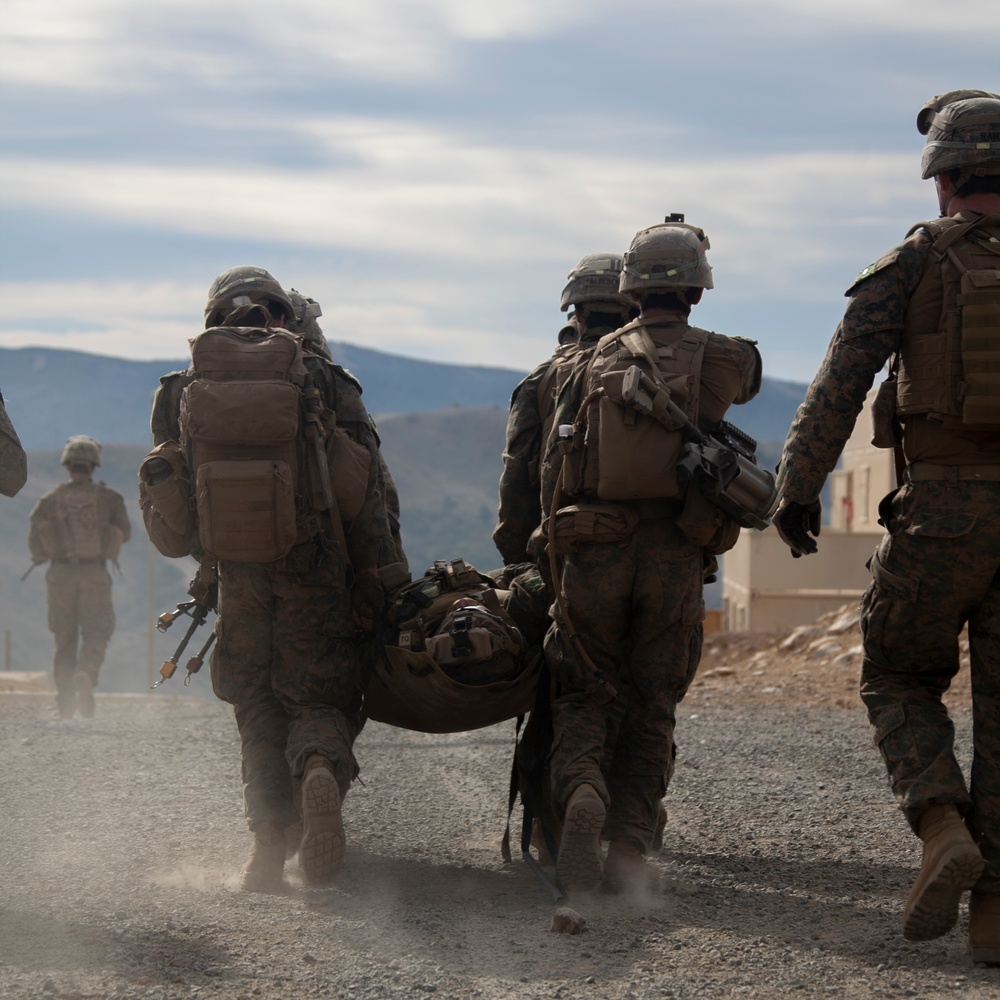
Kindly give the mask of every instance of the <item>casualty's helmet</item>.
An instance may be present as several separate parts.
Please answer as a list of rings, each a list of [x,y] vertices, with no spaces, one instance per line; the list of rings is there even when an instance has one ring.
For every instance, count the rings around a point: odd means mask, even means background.
[[[266,270],[257,266],[241,265],[225,271],[216,278],[209,290],[205,313],[206,327],[217,325],[237,308],[254,305],[263,305],[274,316],[283,315],[287,323],[293,319],[294,311],[291,301],[276,279]]]
[[[705,255],[711,244],[702,229],[683,223],[683,216],[675,216],[662,223],[642,230],[636,234],[624,256],[619,288],[621,292],[674,291],[695,287],[713,289],[712,270]]]
[[[565,311],[572,305],[578,306],[590,302],[606,302],[627,308],[633,304],[624,296],[619,293],[619,282],[622,269],[622,255],[612,253],[596,253],[584,256],[568,275],[568,282],[563,290],[560,303],[560,311]]]
[[[95,439],[86,435],[73,435],[66,441],[60,460],[60,465],[67,466],[77,463],[85,463],[96,467],[100,465],[100,458],[101,444]]]
[[[923,179],[956,169],[961,171],[959,186],[970,177],[1000,174],[1000,94],[976,90],[956,90],[932,97],[917,115],[917,130],[927,137],[921,161]]]
[[[327,341],[317,320],[322,314],[321,307],[317,301],[293,289],[289,289],[288,296],[293,308],[293,318],[286,324],[286,328],[292,332],[298,334],[311,344],[316,351],[332,361],[332,355]]]

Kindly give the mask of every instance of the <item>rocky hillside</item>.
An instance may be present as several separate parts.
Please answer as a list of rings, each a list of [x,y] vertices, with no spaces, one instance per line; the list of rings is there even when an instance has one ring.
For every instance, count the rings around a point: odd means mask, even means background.
[[[781,704],[830,708],[861,708],[858,690],[862,651],[858,609],[856,605],[846,605],[823,616],[812,624],[776,633],[722,633],[707,637],[700,669],[688,698],[692,703]],[[947,696],[949,703],[965,706],[970,701],[968,636],[963,632],[960,642],[962,668]]]

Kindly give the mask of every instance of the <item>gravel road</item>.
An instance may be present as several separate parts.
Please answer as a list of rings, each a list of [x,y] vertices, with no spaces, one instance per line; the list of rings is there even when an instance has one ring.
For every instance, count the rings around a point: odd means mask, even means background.
[[[925,945],[910,945],[899,934],[901,906],[919,860],[918,844],[898,816],[859,706],[790,708],[788,700],[742,707],[694,697],[680,706],[678,768],[670,794],[666,845],[658,857],[663,891],[647,902],[604,896],[576,904],[588,925],[578,936],[550,932],[553,904],[522,861],[505,866],[499,854],[515,725],[448,736],[416,734],[370,723],[358,742],[363,779],[345,800],[348,862],[334,889],[307,890],[294,863],[283,897],[240,893],[237,876],[250,844],[242,816],[237,733],[228,707],[158,691],[150,696],[99,695],[93,720],[56,721],[44,695],[0,694],[0,751],[3,755],[0,819],[0,995],[9,998],[345,998],[628,1000],[665,997],[998,997],[1000,970],[974,965],[965,953],[965,911],[952,934]],[[968,714],[958,713],[959,739],[968,743]]]

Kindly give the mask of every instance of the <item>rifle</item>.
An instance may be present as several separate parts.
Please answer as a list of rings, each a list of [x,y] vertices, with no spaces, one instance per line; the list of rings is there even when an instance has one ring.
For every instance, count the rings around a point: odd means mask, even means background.
[[[24,582],[34,569],[41,563],[33,561],[27,570],[22,574],[20,578],[20,582]]]
[[[189,588],[192,600],[179,603],[173,611],[161,614],[157,620],[156,626],[158,631],[165,633],[177,619],[186,615],[192,619],[187,631],[171,657],[164,661],[160,669],[160,678],[151,686],[154,690],[175,673],[180,658],[197,629],[206,622],[209,613],[218,606],[218,588],[213,565],[203,562]],[[184,684],[188,686],[192,675],[200,670],[215,639],[214,629],[199,652],[188,660]]]
[[[212,609],[207,605],[192,601],[179,603],[173,612],[166,612],[158,617],[156,628],[165,633],[178,618],[187,615],[193,619],[172,656],[163,663],[160,669],[160,678],[151,686],[154,690],[165,681],[171,678],[175,672],[180,658],[197,629],[206,622],[208,615]],[[184,681],[185,685],[190,684],[190,677],[201,668],[204,658],[214,641],[215,635],[214,631],[197,655],[191,658],[187,664],[187,674]]]

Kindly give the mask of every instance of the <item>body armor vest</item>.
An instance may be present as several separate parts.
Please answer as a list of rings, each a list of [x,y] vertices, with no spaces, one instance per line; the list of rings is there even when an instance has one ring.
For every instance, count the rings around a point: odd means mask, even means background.
[[[918,224],[909,233],[924,229],[933,239],[924,273],[908,304],[902,337],[896,395],[897,411],[901,416],[926,413],[950,427],[1000,428],[1000,216],[990,215],[969,219],[962,216]]]

